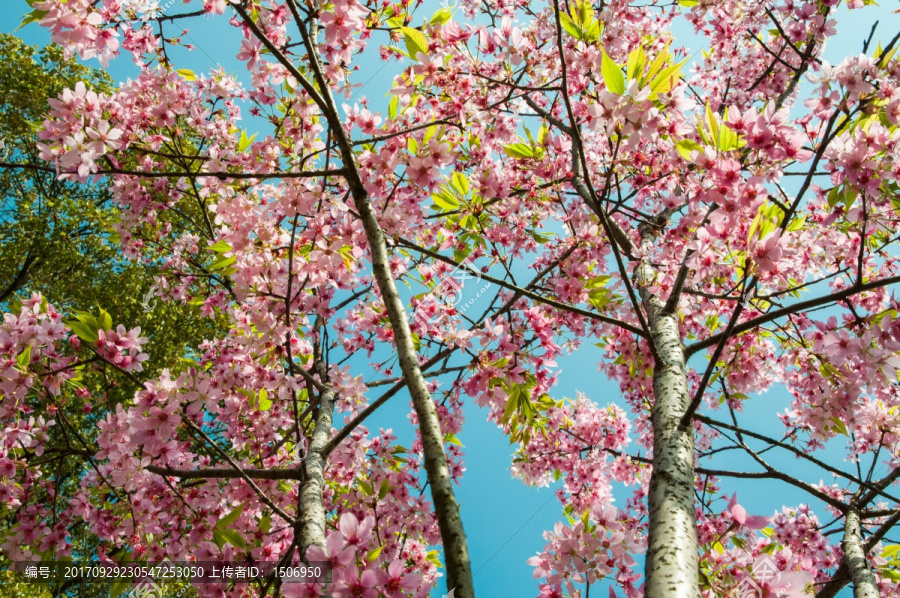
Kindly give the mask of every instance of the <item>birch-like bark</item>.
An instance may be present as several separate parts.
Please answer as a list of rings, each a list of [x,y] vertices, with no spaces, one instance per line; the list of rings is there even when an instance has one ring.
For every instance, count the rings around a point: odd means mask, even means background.
[[[439,525],[446,563],[448,588],[455,589],[455,598],[475,598],[466,539],[444,450],[443,436],[435,405],[429,393],[419,365],[404,307],[390,272],[388,253],[383,234],[365,190],[360,183],[352,193],[369,241],[372,257],[374,274],[384,301],[395,338],[401,369],[417,415],[419,429],[423,444],[424,462]]]
[[[325,549],[326,515],[324,505],[324,496],[325,482],[324,473],[327,457],[324,450],[330,438],[334,406],[335,390],[329,383],[321,393],[317,410],[315,425],[306,456],[303,462],[304,478],[300,486],[299,510],[300,539],[299,544],[301,558],[305,561],[307,549],[313,545]]]
[[[654,436],[653,461],[649,492],[649,530],[645,595],[654,598],[699,598],[698,546],[694,499],[694,462],[695,450],[693,426],[681,426],[681,419],[691,400],[688,390],[685,353],[680,333],[677,313],[666,313],[664,301],[648,290],[646,284],[652,280],[653,270],[645,259],[635,271],[642,304],[648,316],[650,331],[656,351],[653,379],[655,402],[650,413]],[[642,244],[649,250],[650,237],[646,236]]]
[[[839,568],[832,577],[832,580],[825,584],[816,594],[816,598],[835,598],[847,583],[851,580],[847,564],[847,559],[843,559]],[[862,546],[863,553],[867,554],[884,538],[887,533],[900,523],[900,512],[897,512],[879,525],[868,538]]]
[[[343,165],[343,171],[354,203],[364,228],[371,253],[373,273],[387,311],[398,353],[399,363],[417,415],[419,430],[423,445],[424,463],[439,526],[444,553],[448,588],[453,589],[455,598],[475,598],[467,542],[453,488],[437,411],[420,368],[405,308],[389,268],[389,254],[383,232],[358,169],[351,142],[345,131],[313,41],[316,36],[309,33],[299,18],[298,27],[303,38],[315,80],[319,87],[320,105],[339,150]]]
[[[854,590],[854,598],[880,598],[880,594],[874,573],[868,566],[862,535],[859,511],[854,507],[850,507],[845,516],[844,536],[842,541],[843,557],[843,563],[847,568]]]

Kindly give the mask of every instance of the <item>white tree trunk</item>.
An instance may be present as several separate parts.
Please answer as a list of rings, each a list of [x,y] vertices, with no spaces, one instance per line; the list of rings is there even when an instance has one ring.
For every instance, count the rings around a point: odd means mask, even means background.
[[[678,314],[664,313],[664,302],[640,283],[651,281],[653,272],[649,264],[644,262],[637,269],[636,276],[643,306],[648,316],[650,331],[658,356],[654,366],[653,381],[655,402],[652,407],[651,418],[654,436],[653,461],[649,492],[649,513],[650,523],[647,555],[645,595],[649,598],[699,598],[698,546],[694,499],[694,467],[695,445],[692,425],[682,426],[680,422],[691,400],[688,390],[684,347],[680,336]]]
[[[335,395],[333,388],[329,383],[321,393],[316,415],[315,426],[306,457],[303,462],[304,478],[300,486],[299,509],[299,519],[301,534],[299,545],[301,558],[305,561],[307,549],[311,546],[318,546],[324,550],[326,537],[326,516],[323,497],[325,485],[324,472],[326,460],[323,450],[330,439]]]
[[[364,227],[371,254],[374,277],[386,308],[398,353],[400,366],[416,412],[423,445],[424,463],[439,526],[444,551],[448,587],[455,590],[455,598],[475,598],[467,542],[453,488],[444,448],[443,436],[437,411],[420,369],[406,312],[389,268],[389,255],[383,232],[360,174],[351,142],[345,130],[313,40],[317,37],[315,19],[310,22],[311,31],[307,31],[295,12],[318,90],[307,84],[303,87],[318,103],[328,123],[330,134],[334,136],[343,164],[343,171],[354,203]],[[289,70],[303,84],[307,80],[288,60],[283,59]],[[237,9],[250,28],[258,28],[243,9]],[[259,39],[278,57],[278,51],[263,34]]]
[[[455,590],[454,598],[475,598],[466,538],[452,486],[452,482],[444,448],[443,436],[435,405],[428,390],[418,362],[404,306],[390,272],[387,248],[382,231],[362,185],[354,186],[351,181],[352,193],[371,247],[374,274],[383,298],[394,334],[401,368],[417,415],[419,429],[423,444],[424,463],[439,525],[446,563],[448,588]]]
[[[847,512],[845,518],[845,530],[842,545],[844,554],[843,561],[849,572],[854,590],[854,598],[880,598],[880,594],[874,573],[869,569],[863,544],[859,511],[852,506]]]

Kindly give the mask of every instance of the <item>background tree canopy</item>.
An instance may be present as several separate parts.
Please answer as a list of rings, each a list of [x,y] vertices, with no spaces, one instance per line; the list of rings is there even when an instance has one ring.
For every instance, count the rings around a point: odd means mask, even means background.
[[[528,486],[551,487],[560,511],[521,566],[540,598],[586,598],[597,593],[652,598],[898,596],[900,500],[900,205],[900,27],[878,25],[896,17],[866,0],[641,0],[463,0],[460,6],[369,0],[120,0],[29,0],[24,23],[39,23],[60,46],[22,68],[47,89],[46,117],[1,166],[10,173],[8,307],[0,327],[0,499],[5,528],[0,549],[10,561],[88,558],[117,563],[202,560],[275,566],[245,582],[191,585],[202,597],[421,598],[445,586],[457,598],[474,598],[481,578],[471,548],[485,536],[471,518],[515,505],[495,478],[482,483],[476,500],[461,501],[465,470],[489,460]],[[51,90],[70,55],[116,69],[130,53],[129,80],[113,85],[87,70]],[[229,62],[207,69],[192,37],[206,27]],[[330,564],[325,579],[287,579],[282,565]],[[511,445],[493,452],[469,449],[486,423]],[[359,93],[387,67],[383,101]],[[836,44],[839,28],[852,31],[852,46]],[[878,20],[858,29],[859,12]],[[130,589],[121,579],[110,594]]]
[[[51,428],[52,443],[72,449],[28,456],[44,463],[54,471],[56,498],[47,493],[42,500],[53,505],[67,503],[89,461],[84,456],[97,450],[90,437],[76,434],[94,427],[103,413],[131,400],[141,380],[156,376],[166,368],[177,368],[195,346],[218,330],[216,321],[200,316],[198,305],[160,301],[151,291],[158,268],[167,255],[165,247],[150,247],[141,260],[127,259],[116,244],[118,215],[105,181],[87,185],[58,179],[54,170],[39,164],[36,133],[46,115],[47,101],[83,82],[99,92],[108,92],[113,88],[109,74],[64,57],[62,48],[54,44],[39,48],[27,44],[12,34],[0,34],[0,85],[5,92],[0,97],[0,138],[4,143],[2,161],[39,165],[34,168],[0,168],[0,302],[15,313],[22,299],[37,293],[70,317],[81,311],[98,315],[102,307],[114,322],[137,328],[154,343],[153,358],[138,376],[126,376],[114,367],[82,368],[81,391],[59,407],[58,418],[68,421],[69,433],[62,427]],[[71,529],[73,545],[80,556],[96,555],[97,540],[83,525]],[[40,586],[4,585],[3,594],[29,596],[41,591]],[[79,596],[106,596],[110,588],[90,583],[77,588]],[[18,513],[4,509],[3,525],[8,527]]]

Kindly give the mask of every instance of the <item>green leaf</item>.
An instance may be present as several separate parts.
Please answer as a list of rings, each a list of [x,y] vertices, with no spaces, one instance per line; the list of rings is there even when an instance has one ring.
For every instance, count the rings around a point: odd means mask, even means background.
[[[131,579],[127,578],[120,578],[113,583],[110,589],[109,594],[109,598],[117,598],[123,594],[131,585]]]
[[[580,0],[574,4],[576,20],[578,24],[582,29],[591,23],[594,18],[594,10],[590,0]]]
[[[501,421],[504,423],[508,423],[517,409],[518,403],[518,397],[521,390],[520,386],[515,386],[512,391],[508,393],[507,401]]]
[[[535,155],[533,148],[527,144],[523,143],[512,144],[503,146],[505,153],[511,157],[519,159],[528,158],[533,158]]]
[[[879,68],[885,68],[885,66],[892,58],[899,48],[894,47],[891,51],[884,55],[879,59],[877,64]]]
[[[91,344],[97,343],[99,339],[97,327],[93,327],[79,320],[73,320],[71,321],[67,321],[66,324],[76,336],[82,340]]]
[[[458,200],[448,193],[442,191],[433,195],[432,198],[434,200],[435,204],[441,211],[446,212],[454,211],[458,209],[460,205]]]
[[[429,47],[427,39],[421,31],[408,27],[401,27],[401,31],[404,36],[408,53],[413,59],[418,60],[417,55],[420,51],[423,55],[428,55],[428,47]]]
[[[569,15],[561,12],[560,15],[560,23],[563,29],[572,36],[577,39],[581,39],[581,32],[578,27]]]
[[[680,78],[680,69],[687,61],[687,59],[679,63],[673,64],[666,68],[658,75],[654,78],[650,85],[651,91],[651,99],[662,93],[667,93],[673,89],[675,85]]]
[[[238,548],[244,550],[248,548],[242,535],[235,530],[227,529],[213,529],[213,539],[217,546],[221,549],[225,543],[229,543]]]
[[[597,309],[602,309],[611,301],[611,297],[607,289],[597,289],[589,292],[589,301],[591,305]]]
[[[609,290],[605,286],[612,278],[607,275],[602,275],[592,279],[585,284],[585,288],[589,291],[589,303],[597,309],[601,309],[610,302],[612,298]]]
[[[382,500],[385,498],[392,488],[387,480],[383,480],[379,487],[378,496],[378,500]]]
[[[620,67],[602,50],[601,73],[608,90],[613,93],[620,95],[625,94],[625,80]]]
[[[206,249],[210,251],[218,253],[223,253],[228,252],[232,250],[232,248],[229,244],[224,241],[219,241]]]
[[[827,202],[830,208],[834,208],[841,199],[841,191],[839,187],[835,187],[828,191],[827,198]]]
[[[256,136],[256,134],[247,138],[246,131],[242,131],[238,146],[238,152],[243,152],[247,150],[252,143]]]
[[[188,81],[193,81],[197,79],[196,74],[192,70],[188,69],[179,69],[175,71]]]
[[[444,441],[448,443],[456,445],[461,447],[463,446],[460,440],[456,436],[455,434],[446,434],[444,437]]]
[[[75,311],[76,319],[84,323],[89,326],[95,330],[99,330],[99,323],[93,314],[87,312]]]
[[[572,9],[572,16],[565,13],[559,13],[561,27],[570,35],[579,40],[590,43],[598,41],[602,31],[602,25],[594,16],[594,10],[590,1],[584,0],[579,3],[575,3]]]
[[[663,64],[671,58],[670,54],[668,52],[669,43],[667,42],[663,49],[659,52],[654,60],[646,71],[642,82],[653,80],[659,72]]]
[[[716,119],[718,130],[718,134],[716,140],[716,147],[722,151],[730,151],[736,149],[742,145],[742,141],[736,132],[727,126],[718,123],[718,119]],[[728,108],[726,108],[724,114],[726,121],[728,117]]]
[[[900,581],[900,571],[893,570],[885,567],[883,568],[879,568],[879,572],[880,572],[882,576],[893,581]]]
[[[268,391],[264,388],[260,388],[258,397],[259,401],[259,406],[260,410],[264,411],[268,411],[272,406],[273,402],[268,399]]]
[[[106,237],[107,241],[112,244],[117,244],[121,242],[121,235],[112,227],[108,227],[105,229]]]
[[[29,344],[16,358],[16,363],[22,371],[28,368],[31,362],[32,344]]]
[[[708,102],[707,101],[705,108],[705,114],[707,126],[712,140],[717,147],[719,147],[719,125],[717,117],[713,112]]]
[[[702,146],[693,140],[683,139],[676,142],[676,149],[680,156],[686,160],[690,160],[692,151],[702,150]]]
[[[748,234],[747,240],[747,244],[749,245],[755,233],[759,227],[760,223],[762,219],[762,214],[760,209],[757,215],[751,223]]]
[[[843,422],[836,417],[832,417],[831,420],[834,424],[833,430],[836,432],[845,436],[849,436],[848,430]]]
[[[508,400],[504,411],[503,418],[503,423],[510,423],[512,429],[511,440],[516,440],[517,436],[516,432],[520,419],[530,424],[533,420],[534,410],[530,400],[530,392],[521,384],[512,386],[511,393],[508,389]]]
[[[260,532],[264,535],[270,531],[271,527],[271,517],[268,515],[266,515],[261,518],[259,528]]]
[[[639,80],[643,73],[646,59],[646,56],[642,46],[639,46],[629,54],[626,65],[626,71],[628,79],[633,80]]]
[[[806,222],[806,216],[804,215],[799,218],[797,218],[791,221],[787,228],[787,231],[792,232],[802,230]]]
[[[212,264],[209,268],[210,271],[216,271],[223,270],[235,263],[237,257],[231,256],[233,257],[224,258]]]
[[[589,42],[594,42],[598,41],[602,33],[603,28],[603,24],[595,19],[584,29],[583,40]]]
[[[594,289],[598,288],[603,287],[608,284],[612,277],[608,275],[600,275],[589,280],[584,286],[589,289]]]
[[[429,21],[430,25],[442,24],[448,21],[452,18],[453,12],[450,8],[441,8],[433,14]]]
[[[464,173],[454,172],[451,178],[451,186],[460,196],[465,197],[468,195],[470,189],[469,182]]]
[[[358,480],[359,487],[362,491],[365,496],[371,496],[375,493],[372,485],[364,480]]]
[[[375,561],[383,550],[384,546],[383,545],[369,551],[366,556],[366,561],[371,562]]]
[[[99,321],[98,321],[100,329],[104,330],[108,330],[112,329],[112,319],[109,313],[102,308],[98,307],[100,314]]]
[[[474,215],[470,214],[466,214],[460,221],[460,226],[468,230],[475,230],[478,226],[479,221]]]
[[[19,25],[15,31],[17,31],[22,28],[31,23],[40,21],[47,13],[49,11],[43,11],[35,9],[28,13],[24,15]]]
[[[399,108],[399,96],[393,95],[389,103],[388,110],[388,114],[391,119],[395,119],[398,114]]]
[[[219,529],[227,528],[236,522],[242,513],[246,505],[245,501],[229,513],[223,517],[216,523],[215,527]]]

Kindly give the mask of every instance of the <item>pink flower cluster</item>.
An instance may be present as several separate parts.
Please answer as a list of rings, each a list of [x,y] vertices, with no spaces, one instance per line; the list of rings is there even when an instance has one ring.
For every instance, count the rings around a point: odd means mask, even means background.
[[[97,345],[97,351],[99,355],[119,368],[127,372],[139,372],[143,369],[141,364],[149,358],[149,354],[142,352],[142,347],[148,342],[148,338],[139,336],[141,331],[139,327],[127,331],[123,325],[119,324],[116,329],[98,331],[99,339]]]

